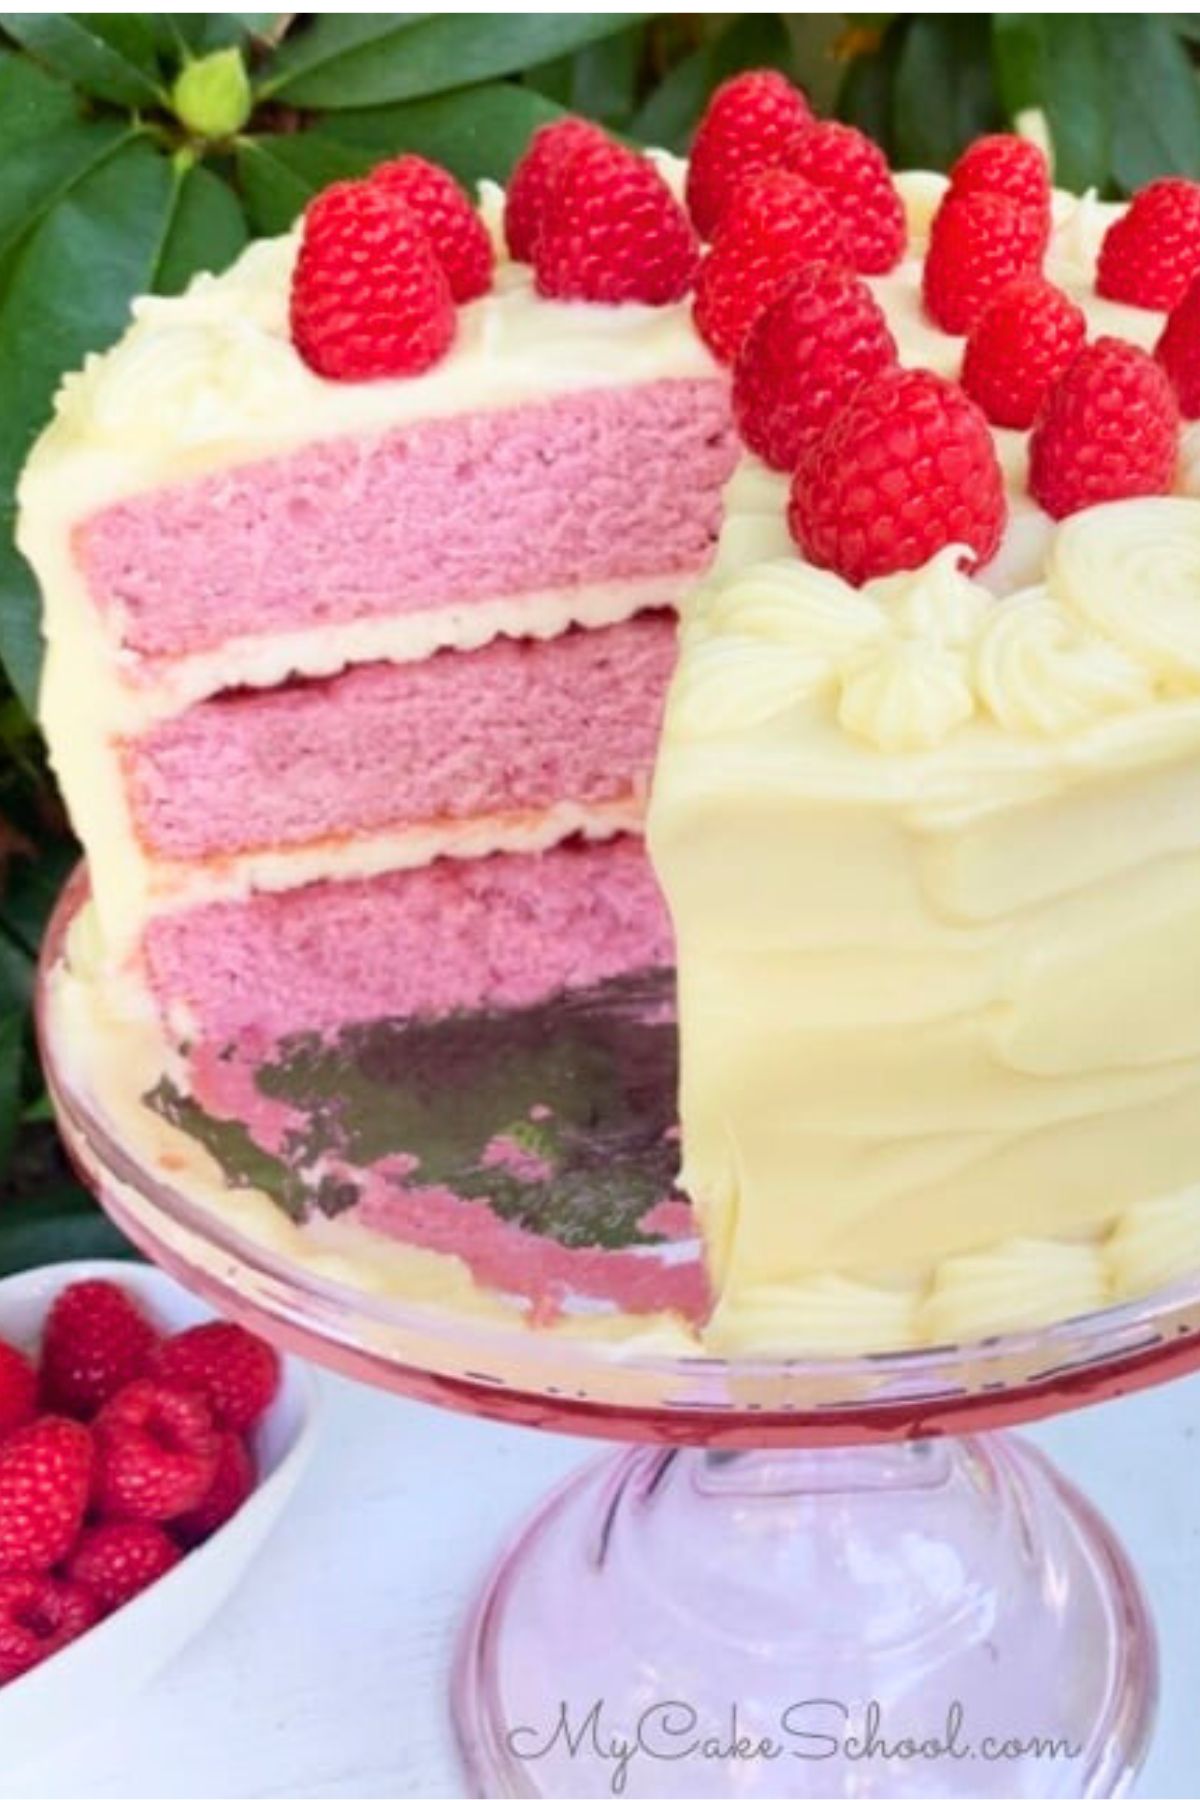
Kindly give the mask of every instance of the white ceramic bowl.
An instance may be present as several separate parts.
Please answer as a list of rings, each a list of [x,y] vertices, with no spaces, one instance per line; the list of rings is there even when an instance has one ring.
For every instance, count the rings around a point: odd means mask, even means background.
[[[67,1735],[101,1721],[151,1680],[212,1617],[235,1588],[288,1503],[313,1447],[318,1410],[317,1383],[304,1365],[285,1358],[281,1391],[256,1435],[259,1485],[232,1520],[161,1580],[33,1671],[0,1689],[0,1754],[6,1776],[15,1765],[61,1745]],[[61,1289],[80,1279],[103,1276],[126,1288],[162,1327],[173,1331],[213,1316],[210,1310],[155,1267],[112,1261],[79,1261],[39,1269],[0,1280],[0,1336],[32,1350],[50,1306]]]

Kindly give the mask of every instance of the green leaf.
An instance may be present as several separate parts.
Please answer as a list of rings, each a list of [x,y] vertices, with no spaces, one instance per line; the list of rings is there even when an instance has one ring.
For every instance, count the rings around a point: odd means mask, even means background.
[[[79,848],[71,839],[45,839],[34,855],[15,857],[8,862],[4,889],[0,899],[0,927],[31,958],[36,956],[47,921],[64,884],[79,855]]]
[[[644,29],[640,24],[582,48],[572,55],[561,57],[526,72],[525,83],[569,111],[592,118],[616,129],[628,123],[634,106],[638,73],[644,41]]]
[[[283,50],[260,93],[277,95],[294,103],[339,109],[371,106],[437,94],[515,73],[624,30],[646,15],[549,13],[518,15],[476,14],[322,16]]]
[[[331,141],[315,132],[240,140],[237,152],[238,177],[249,217],[257,232],[270,235],[286,230],[314,193],[336,179],[359,175],[379,159],[379,153]]]
[[[127,134],[128,127],[114,120],[85,123],[79,115],[77,101],[69,86],[21,56],[0,53],[0,262],[43,213]]]
[[[534,129],[564,115],[556,105],[531,90],[508,84],[496,84],[405,105],[340,114],[306,134],[307,141],[367,152],[367,163],[404,151],[417,152],[448,167],[462,182],[471,185],[483,177],[504,180],[524,150]]]
[[[137,1258],[138,1253],[128,1240],[111,1224],[84,1188],[72,1182],[60,1181],[42,1190],[33,1198],[8,1201],[0,1206],[0,1277],[40,1265],[82,1258],[105,1257]]]
[[[162,105],[165,97],[160,83],[111,40],[113,15],[100,15],[101,29],[92,15],[0,13],[0,25],[42,63],[91,95],[118,105],[134,107]]]
[[[233,260],[248,240],[248,227],[239,200],[226,183],[205,167],[196,164],[185,172],[179,186],[175,207],[160,252],[153,280],[155,291],[166,294],[179,293],[201,269],[219,273]]]
[[[105,14],[92,13],[77,16],[85,21],[87,28],[126,61],[141,69],[156,85],[160,76],[159,59],[160,44],[152,15],[136,13]]]
[[[0,305],[0,391],[6,396],[0,418],[0,513],[11,508],[14,483],[33,439],[50,414],[53,395],[63,372],[78,366],[87,352],[108,345],[127,323],[131,298],[149,288],[171,219],[178,181],[169,163],[143,140],[125,143],[54,206],[23,245]],[[14,686],[27,708],[35,706],[40,650],[37,607],[30,582],[6,532],[0,542],[0,646]]]
[[[11,684],[29,713],[35,715],[43,649],[40,624],[40,597],[34,575],[13,542],[14,507],[10,504],[0,510],[0,660]]]
[[[1119,187],[1131,192],[1155,177],[1167,174],[1200,177],[1200,89],[1188,55],[1164,15],[1113,15],[1104,15],[1097,21],[1104,36],[1112,78],[1113,98],[1112,173]]]
[[[25,1053],[24,1015],[22,1011],[12,1010],[0,1014],[0,1170],[7,1164],[15,1140],[21,1114],[21,1079]]]
[[[900,52],[894,90],[892,135],[896,159],[901,167],[946,168],[973,137],[998,128],[1004,123],[991,68],[989,15],[969,15],[916,15],[910,23]]]
[[[896,68],[903,39],[903,32],[889,31],[878,50],[857,55],[848,62],[837,99],[836,110],[838,118],[864,132],[887,149],[891,149]]]
[[[748,14],[675,64],[634,115],[629,127],[630,135],[642,143],[683,152],[687,146],[700,114],[717,84],[745,67],[775,67],[791,71],[791,44],[780,14]]]
[[[1062,185],[1076,191],[1108,185],[1112,125],[1110,71],[1105,35],[1108,21],[1096,15],[993,14],[993,38],[996,75],[1003,107],[1010,121],[1025,109],[1040,107],[1045,113],[1053,142],[1055,179]]]
[[[34,957],[28,949],[16,942],[6,930],[0,928],[0,1018],[13,1014],[23,1018],[32,997],[34,973]]]
[[[270,38],[291,15],[265,12],[258,13],[186,14],[154,15],[165,23],[177,42],[181,42],[197,54],[242,43],[248,39],[263,40]]]

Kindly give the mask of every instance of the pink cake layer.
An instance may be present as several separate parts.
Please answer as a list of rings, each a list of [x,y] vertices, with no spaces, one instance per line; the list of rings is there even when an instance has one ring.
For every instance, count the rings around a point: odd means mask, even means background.
[[[528,1006],[567,988],[585,986],[628,971],[670,965],[674,950],[666,911],[639,839],[623,837],[595,844],[573,841],[539,855],[499,855],[473,860],[443,859],[421,868],[364,880],[321,883],[158,915],[146,929],[145,952],[149,982],[161,1004],[184,1003],[198,1033],[222,1042],[250,1025],[271,1036],[336,1027],[349,1021],[396,1015],[433,1016],[461,1009]]]
[[[98,605],[116,616],[125,648],[156,657],[213,649],[235,637],[297,629],[557,588],[698,571],[709,561],[719,524],[721,490],[737,456],[724,382],[703,379],[596,390],[523,407],[427,421],[376,437],[327,440],[297,452],[132,498],[84,520],[76,534],[76,554]]]
[[[136,828],[144,846],[159,856],[188,859],[447,821],[534,814],[562,800],[590,806],[637,798],[649,779],[674,652],[674,620],[661,612],[595,631],[573,630],[549,642],[498,640],[475,652],[445,651],[421,663],[364,665],[326,680],[299,682],[281,689],[225,694],[194,708],[126,746],[124,761]]]

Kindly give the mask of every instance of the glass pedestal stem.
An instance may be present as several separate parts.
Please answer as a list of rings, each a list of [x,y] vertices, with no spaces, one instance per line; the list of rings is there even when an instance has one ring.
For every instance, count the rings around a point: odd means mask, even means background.
[[[1134,1573],[1104,1523],[1038,1452],[1004,1434],[840,1449],[730,1453],[639,1448],[592,1464],[544,1503],[495,1567],[462,1634],[454,1685],[455,1726],[474,1791],[488,1795],[772,1796],[1113,1795],[1127,1788],[1144,1754],[1154,1707],[1156,1662],[1153,1633]]]

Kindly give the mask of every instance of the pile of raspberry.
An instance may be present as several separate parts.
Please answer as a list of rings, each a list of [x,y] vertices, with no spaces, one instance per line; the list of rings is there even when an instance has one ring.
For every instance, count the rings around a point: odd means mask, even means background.
[[[252,1433],[278,1393],[281,1370],[275,1350],[237,1324],[213,1321],[165,1337],[120,1285],[88,1279],[65,1287],[51,1308],[36,1361],[0,1337],[0,1687],[32,1669],[153,1583],[233,1517],[257,1484]]]
[[[1083,311],[1042,274],[1053,219],[1049,168],[1038,146],[1005,133],[979,139],[960,156],[932,225],[921,278],[921,303],[930,324],[965,341],[959,381],[900,366],[897,346],[867,278],[894,269],[905,248],[904,216],[880,150],[845,126],[814,121],[803,97],[777,72],[751,70],[718,88],[696,134],[687,181],[693,221],[712,242],[696,279],[694,323],[716,358],[732,367],[735,418],[744,441],[768,465],[791,476],[789,525],[804,556],[855,583],[920,565],[947,545],[962,545],[966,564],[983,566],[999,547],[1008,511],[1005,486],[989,426],[1029,432],[1029,488],[1053,518],[1106,501],[1171,491],[1176,467],[1179,415],[1200,416],[1200,183],[1174,179],[1151,183],[1107,232],[1097,271],[1097,290],[1110,300],[1171,311],[1154,356],[1114,336],[1088,341]]]

